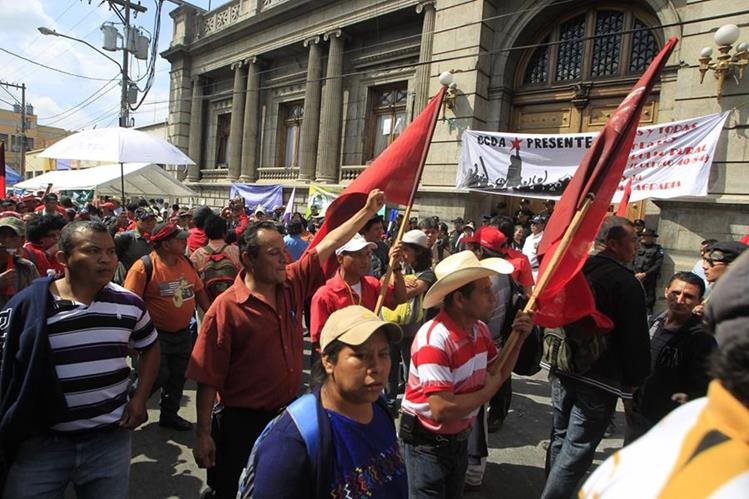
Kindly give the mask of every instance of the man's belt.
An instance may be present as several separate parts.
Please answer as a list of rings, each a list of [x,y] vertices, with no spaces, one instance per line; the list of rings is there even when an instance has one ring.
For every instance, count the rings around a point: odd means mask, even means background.
[[[467,440],[471,431],[470,427],[456,434],[440,434],[431,431],[421,425],[417,418],[416,424],[411,435],[406,436],[405,432],[401,432],[400,437],[407,443],[414,445],[429,445],[438,446],[461,442]]]

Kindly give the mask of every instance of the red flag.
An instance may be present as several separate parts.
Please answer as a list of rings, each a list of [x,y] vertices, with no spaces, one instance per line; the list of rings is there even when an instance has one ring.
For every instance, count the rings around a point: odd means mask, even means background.
[[[631,195],[632,189],[632,185],[633,177],[630,177],[626,183],[623,195],[615,215],[624,217],[627,213],[627,208]]]
[[[434,126],[437,119],[446,87],[443,86],[424,109],[393,143],[389,146],[353,181],[348,185],[326,210],[324,223],[315,235],[307,250],[311,249],[328,234],[364,207],[369,192],[375,189],[380,189],[384,192],[386,203],[408,205],[414,185],[419,182],[419,164],[425,149],[429,147]],[[326,268],[328,274],[330,269]]]
[[[553,274],[538,298],[539,306],[534,318],[538,324],[548,327],[558,327],[589,316],[602,329],[613,327],[611,321],[595,309],[594,299],[581,270],[623,174],[634,139],[642,108],[661,70],[678,40],[673,36],[655,57],[646,71],[609,119],[604,128],[584,157],[556,207],[545,229],[538,253],[547,257],[542,260],[540,275],[544,274],[554,252],[559,245],[576,212],[581,208],[589,194],[596,195],[593,202],[574,235],[568,247],[554,269],[549,269]]]
[[[6,175],[5,170],[6,166],[5,161],[5,155],[4,142],[0,142],[0,192],[4,198],[6,194]]]

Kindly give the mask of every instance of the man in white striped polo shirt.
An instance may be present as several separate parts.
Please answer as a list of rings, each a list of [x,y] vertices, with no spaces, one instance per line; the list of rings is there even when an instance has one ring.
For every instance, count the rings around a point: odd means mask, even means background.
[[[134,294],[111,282],[117,263],[114,243],[105,226],[98,222],[75,222],[62,229],[57,256],[66,271],[64,277],[38,279],[12,299],[0,314],[0,330],[5,341],[0,369],[0,461],[9,466],[3,498],[62,497],[68,484],[72,484],[80,498],[127,498],[131,452],[131,430],[146,421],[146,402],[159,367],[159,349],[156,332],[142,300]],[[130,346],[141,352],[138,387],[128,401],[130,369],[126,361]]]
[[[435,267],[437,281],[425,295],[423,306],[427,308],[443,304],[440,313],[421,327],[413,341],[408,383],[403,403],[399,436],[402,440],[408,476],[410,498],[442,497],[451,499],[462,497],[467,461],[467,438],[479,408],[491,398],[509,376],[516,361],[522,341],[509,353],[507,366],[500,371],[497,361],[497,352],[486,323],[495,307],[496,295],[492,290],[490,276],[497,274],[511,274],[513,265],[500,258],[488,258],[480,261],[472,251],[464,251],[447,257]],[[512,326],[524,340],[533,328],[530,316],[519,313]]]

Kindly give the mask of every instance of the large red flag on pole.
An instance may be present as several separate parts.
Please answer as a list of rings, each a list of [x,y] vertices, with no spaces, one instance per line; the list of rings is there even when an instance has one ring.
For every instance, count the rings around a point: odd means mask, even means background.
[[[5,197],[6,189],[5,155],[4,142],[0,142],[0,192],[3,198]]]
[[[392,144],[385,149],[360,175],[348,185],[326,210],[324,223],[315,235],[307,251],[311,249],[329,233],[364,207],[369,192],[375,189],[381,189],[384,193],[386,203],[393,204],[410,205],[421,177],[423,162],[426,156],[445,92],[447,87],[442,86],[438,93],[434,96],[425,108]],[[325,266],[326,273],[330,274],[330,265]]]
[[[615,215],[624,217],[627,213],[627,209],[630,197],[631,197],[633,177],[630,177],[625,186],[624,192]]]
[[[528,305],[538,300],[538,309],[533,317],[538,324],[548,327],[558,327],[586,317],[591,317],[599,328],[611,327],[610,320],[596,310],[593,297],[581,270],[620,181],[633,144],[642,108],[649,94],[678,39],[672,36],[655,57],[643,75],[608,120],[602,131],[584,157],[551,216],[538,249],[539,254],[544,256],[539,272],[539,283]]]

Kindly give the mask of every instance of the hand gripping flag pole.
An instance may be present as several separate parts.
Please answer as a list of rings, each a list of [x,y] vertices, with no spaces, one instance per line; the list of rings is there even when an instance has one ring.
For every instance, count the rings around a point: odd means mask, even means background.
[[[613,326],[609,318],[597,311],[591,291],[581,271],[590,247],[596,236],[620,181],[630,153],[642,109],[648,96],[678,39],[672,36],[655,57],[643,75],[608,120],[602,131],[586,154],[548,222],[538,251],[539,255],[550,255],[542,260],[538,282],[523,312],[534,313],[534,323],[546,327],[558,327],[586,318],[591,319],[596,329],[609,329]],[[509,354],[520,340],[519,332],[513,330],[500,355],[497,368],[501,373],[508,369]]]

